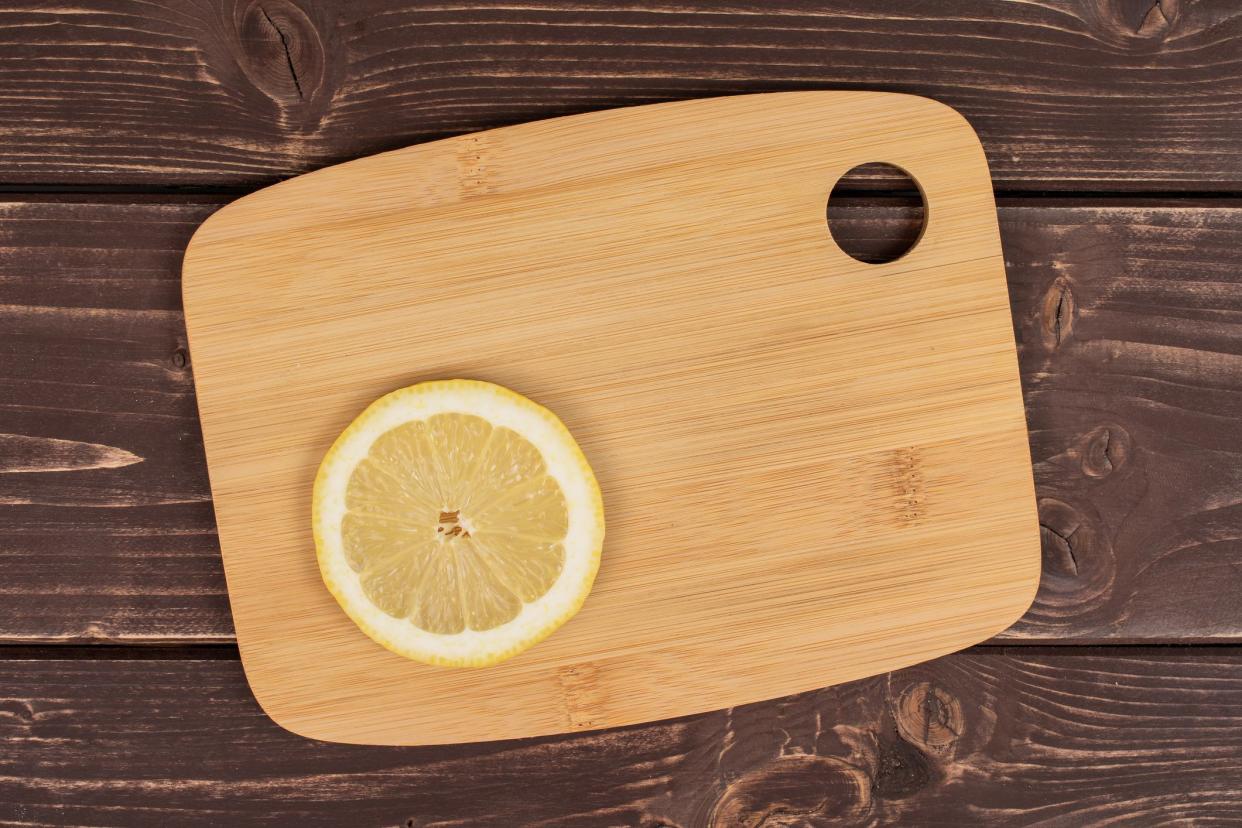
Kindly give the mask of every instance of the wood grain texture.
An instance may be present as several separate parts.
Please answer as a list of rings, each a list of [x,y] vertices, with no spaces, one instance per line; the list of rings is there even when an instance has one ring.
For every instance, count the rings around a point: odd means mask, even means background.
[[[1242,422],[1242,270],[1239,266],[1239,210],[1083,207],[1062,218],[1036,206],[1014,207],[1006,213],[1008,259],[1025,264],[1012,270],[1011,291],[1019,336],[1044,539],[1044,575],[1037,603],[1009,635],[1034,638],[1070,631],[1079,639],[1237,638],[1242,617]]]
[[[0,640],[222,639],[231,637],[181,311],[179,269],[184,246],[193,228],[215,208],[210,204],[58,203],[53,201],[0,203],[0,556],[6,573],[0,580]]]
[[[912,669],[769,703],[600,734],[447,748],[361,748],[303,740],[278,728],[256,707],[237,662],[213,660],[45,660],[0,662],[0,825],[365,825],[446,828],[450,826],[632,826],[638,828],[757,828],[761,826],[914,825],[927,826],[1230,823],[1242,807],[1242,651],[1221,647],[1193,654],[1137,648],[1123,650],[1011,648],[964,652]]]
[[[957,112],[926,98],[870,92],[801,92],[678,102],[554,119],[427,144],[315,172],[249,196],[218,211],[195,234],[184,257],[183,294],[198,400],[234,625],[250,685],[265,710],[283,726],[309,737],[357,743],[416,745],[522,737],[633,724],[767,699],[902,667],[975,644],[1005,629],[1028,608],[1039,581],[1040,543],[1025,421],[993,195],[979,140]],[[608,527],[595,586],[579,613],[541,644],[484,670],[449,670],[402,658],[380,647],[343,614],[323,582],[368,602],[344,551],[315,558],[310,493],[323,456],[364,407],[401,387],[456,377],[494,382],[545,405],[564,421],[600,480]],[[857,165],[878,158],[910,172],[927,199],[927,227],[911,252],[884,266],[858,262],[832,244],[824,213],[835,180]],[[339,538],[348,519],[343,484],[318,502],[317,535]],[[381,638],[419,633],[411,619],[379,616]],[[437,508],[474,520],[469,504],[449,501]],[[455,555],[462,566],[480,566],[474,545]]]
[[[1242,9],[1231,3],[1140,0],[953,0],[934,4],[805,0],[730,3],[482,2],[251,0],[170,0],[134,5],[88,0],[72,7],[10,2],[0,13],[0,183],[171,184],[253,186],[354,157],[446,136],[576,112],[634,104],[747,92],[840,88],[904,91],[938,98],[965,113],[982,137],[998,188],[1242,190],[1242,69],[1235,57],[1242,45]]]
[[[13,2],[0,9],[0,188],[44,184],[115,188],[227,187],[237,193],[326,164],[453,134],[611,106],[743,92],[825,88],[873,88],[933,95],[965,113],[982,136],[999,189],[1239,191],[1242,8],[1208,0],[989,0],[658,4],[280,0],[88,0],[73,5]],[[245,688],[231,648],[90,647],[0,647],[0,657],[49,660],[0,663],[0,825],[267,824],[438,826],[690,826],[1234,824],[1240,811],[1237,703],[1242,650],[1227,647],[979,650],[886,678],[702,717],[584,737],[435,750],[354,748],[301,741],[270,724]],[[1004,204],[1001,217],[1044,528],[1044,584],[1034,609],[1005,636],[1011,641],[1242,641],[1238,475],[1239,205],[1231,202],[1143,204],[1106,199]],[[231,641],[175,277],[188,234],[216,205],[134,198],[0,202],[0,642]],[[844,237],[881,259],[910,222],[867,201],[843,210]]]
[[[1096,205],[1002,201],[999,212],[1044,522],[1044,582],[1032,611],[1004,637],[1014,641],[1236,641],[1242,639],[1242,519],[1237,512],[1242,427],[1236,421],[1242,387],[1230,368],[1238,358],[1242,299],[1242,211],[1230,202],[1182,205]],[[0,551],[6,567],[0,611],[0,639],[12,641],[225,641],[233,636],[216,542],[190,378],[177,363],[186,359],[177,274],[189,234],[217,205],[190,203],[137,204],[129,202],[3,203],[0,267],[0,434],[107,446],[147,458],[140,464],[45,474],[0,474]],[[887,200],[861,201],[841,210],[841,230],[879,258],[911,227],[908,214],[887,209]],[[177,503],[142,501],[164,491]],[[1063,345],[1055,344],[1059,305]],[[1070,305],[1059,299],[1066,283]]]

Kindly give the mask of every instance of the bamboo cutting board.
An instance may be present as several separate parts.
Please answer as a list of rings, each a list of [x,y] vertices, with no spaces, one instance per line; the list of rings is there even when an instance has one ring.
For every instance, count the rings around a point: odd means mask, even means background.
[[[887,671],[970,645],[1005,628],[1027,608],[1039,580],[1039,535],[1003,263],[986,160],[971,127],[951,109],[924,98],[865,92],[799,92],[672,103],[572,116],[435,142],[317,171],[244,198],[212,216],[193,238],[184,264],[184,296],[204,438],[236,631],[248,680],[263,708],[283,727],[320,740],[417,745],[508,738],[623,725],[757,701]],[[400,658],[375,645],[343,614],[320,580],[310,529],[311,485],[318,464],[337,434],[373,399],[414,382],[452,376],[495,381],[550,407],[574,433],[600,479],[608,527],[599,578],[581,613],[539,646],[499,666],[473,670],[434,668]],[[836,247],[825,224],[825,202],[837,178],[859,163],[897,164],[918,182],[928,207],[924,235],[907,255],[886,265],[861,264]]]

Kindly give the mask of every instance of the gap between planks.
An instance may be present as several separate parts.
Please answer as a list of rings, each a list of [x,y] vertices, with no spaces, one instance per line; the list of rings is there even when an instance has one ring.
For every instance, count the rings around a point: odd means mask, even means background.
[[[233,200],[289,179],[273,179],[261,185],[187,185],[99,185],[64,183],[31,184],[25,183],[0,183],[0,197],[15,200],[38,200],[46,196],[114,196],[119,203],[148,203],[166,199],[173,203]],[[1101,201],[1139,205],[1152,201],[1165,206],[1195,206],[1190,202],[1208,202],[1214,206],[1221,206],[1221,202],[1238,201],[1242,207],[1242,190],[1230,191],[1159,189],[1124,191],[1102,190],[1049,190],[1033,188],[1003,188],[992,191],[997,201],[1031,199],[1056,202],[1060,206]],[[914,195],[913,190],[881,186],[873,188],[863,187],[841,189],[838,196],[848,198],[876,198]]]
[[[159,661],[204,660],[239,661],[238,645],[230,643],[140,643],[85,645],[78,643],[52,644],[41,642],[28,644],[0,644],[0,662],[74,660]],[[1001,654],[1020,650],[1023,655],[1036,656],[1042,654],[1070,655],[1114,651],[1132,656],[1147,653],[1182,653],[1205,651],[1242,654],[1242,639],[1223,641],[1186,640],[1118,642],[1106,639],[1088,640],[983,643],[962,650],[957,653]]]

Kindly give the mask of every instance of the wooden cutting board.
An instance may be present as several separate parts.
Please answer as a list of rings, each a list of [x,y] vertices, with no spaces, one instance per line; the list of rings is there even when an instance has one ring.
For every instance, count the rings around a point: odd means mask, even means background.
[[[202,424],[234,620],[246,674],[260,704],[282,726],[309,737],[356,743],[417,744],[512,738],[631,724],[757,701],[887,671],[971,645],[1005,628],[1027,608],[1039,581],[1039,533],[1002,255],[986,159],[968,122],[940,103],[905,95],[856,92],[796,92],[671,103],[573,116],[434,142],[313,172],[241,199],[212,216],[195,235],[184,260],[184,297]],[[552,408],[575,434],[603,486],[608,531],[599,578],[581,613],[549,639],[507,663],[474,671],[436,668],[401,659],[373,643],[343,614],[320,580],[310,530],[311,480],[327,447],[357,413],[385,392],[420,381],[454,376],[495,381]],[[861,264],[836,247],[825,224],[825,202],[838,177],[856,165],[879,160],[904,168],[922,188],[928,215],[922,238],[905,257],[884,265]]]

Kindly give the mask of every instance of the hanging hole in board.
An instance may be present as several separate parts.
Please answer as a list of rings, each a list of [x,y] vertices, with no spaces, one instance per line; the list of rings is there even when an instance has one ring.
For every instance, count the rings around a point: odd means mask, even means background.
[[[909,252],[919,240],[926,223],[926,205],[920,189],[914,179],[903,170],[891,164],[875,162],[859,165],[849,170],[837,181],[829,196],[827,207],[827,222],[830,234],[840,249],[853,258],[864,263],[877,264],[894,261]]]

